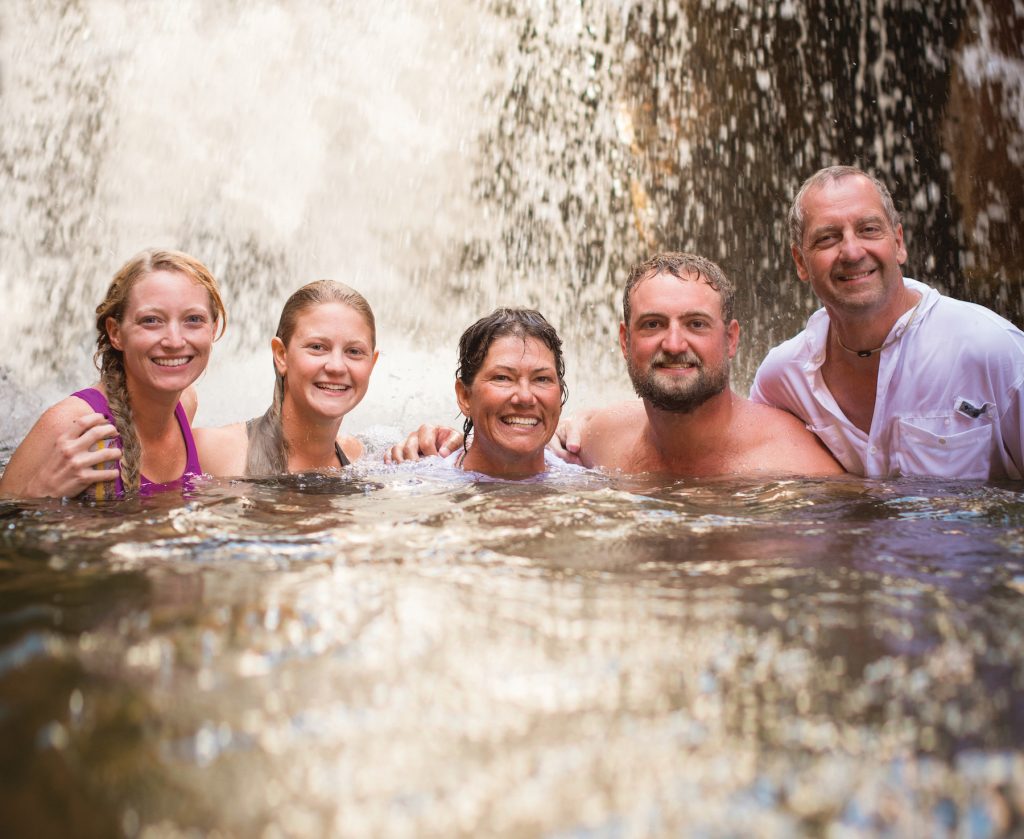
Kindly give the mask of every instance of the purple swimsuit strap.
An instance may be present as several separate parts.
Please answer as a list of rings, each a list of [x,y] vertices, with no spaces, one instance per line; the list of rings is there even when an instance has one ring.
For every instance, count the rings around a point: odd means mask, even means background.
[[[202,471],[199,461],[198,454],[185,410],[179,400],[175,408],[175,413],[186,449],[186,464],[181,479],[201,475]],[[102,392],[94,388],[88,388],[71,394],[86,402],[95,412],[100,413],[112,424],[114,424],[108,401]],[[140,473],[140,493],[146,495],[168,486],[168,484],[156,484]],[[123,484],[119,474],[116,483],[116,491],[119,497],[124,495]],[[121,440],[119,436],[115,438],[115,445],[121,448]]]

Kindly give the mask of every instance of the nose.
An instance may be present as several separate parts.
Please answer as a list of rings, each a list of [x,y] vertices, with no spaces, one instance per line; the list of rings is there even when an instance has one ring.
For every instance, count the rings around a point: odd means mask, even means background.
[[[165,347],[172,348],[178,348],[185,344],[182,329],[180,324],[173,320],[168,322],[161,342]]]
[[[865,251],[857,235],[851,231],[845,233],[840,244],[840,258],[846,262],[857,262],[864,256]]]
[[[326,356],[324,365],[325,371],[332,373],[339,373],[343,372],[347,369],[346,360],[343,352],[340,350],[330,353]]]
[[[526,378],[522,378],[517,381],[512,397],[513,404],[522,404],[529,405],[535,403],[535,396],[531,387],[530,381]]]
[[[669,354],[677,355],[688,351],[688,340],[684,329],[678,323],[671,323],[664,334],[662,341],[662,349]]]

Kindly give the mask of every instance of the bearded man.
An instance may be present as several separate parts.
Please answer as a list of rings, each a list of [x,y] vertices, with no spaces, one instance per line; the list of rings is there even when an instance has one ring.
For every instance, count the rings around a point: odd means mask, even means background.
[[[699,477],[760,474],[815,475],[837,474],[844,471],[815,436],[789,413],[739,397],[729,386],[730,365],[738,347],[740,327],[733,315],[734,287],[719,266],[704,257],[683,253],[664,253],[632,268],[623,293],[623,319],[619,328],[620,347],[639,400],[593,411],[573,424],[565,447],[584,465],[633,473],[653,473]]]

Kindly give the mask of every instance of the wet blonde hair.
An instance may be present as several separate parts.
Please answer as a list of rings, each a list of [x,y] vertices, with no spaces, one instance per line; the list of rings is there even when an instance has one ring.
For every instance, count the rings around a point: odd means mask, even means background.
[[[180,272],[205,288],[209,294],[211,311],[215,325],[220,323],[220,333],[214,336],[218,339],[226,327],[226,314],[216,281],[207,267],[191,256],[177,251],[148,249],[131,258],[114,276],[103,300],[96,308],[97,339],[94,360],[100,371],[100,379],[119,435],[123,454],[120,462],[121,480],[126,492],[138,491],[142,452],[141,444],[134,426],[132,407],[127,386],[123,352],[112,345],[106,326],[109,317],[122,324],[131,291],[139,281],[158,271]]]
[[[247,427],[248,443],[245,471],[246,476],[264,476],[287,472],[288,446],[283,434],[282,413],[285,389],[285,377],[279,373],[275,364],[275,386],[272,404],[263,415],[249,422]],[[360,313],[370,330],[372,348],[376,346],[375,320],[371,307],[361,294],[345,284],[330,280],[318,280],[303,286],[290,296],[283,307],[276,334],[277,338],[287,347],[294,333],[298,319],[307,310],[322,304],[340,303]]]

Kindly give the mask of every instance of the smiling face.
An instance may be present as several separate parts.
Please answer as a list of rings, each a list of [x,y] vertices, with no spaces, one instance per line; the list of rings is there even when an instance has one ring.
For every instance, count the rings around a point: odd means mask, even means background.
[[[284,400],[283,409],[311,422],[339,420],[359,403],[366,393],[371,373],[378,355],[374,348],[371,328],[362,314],[344,303],[329,302],[310,306],[299,313],[287,346],[277,336],[272,340],[275,368],[284,379]]]
[[[802,242],[791,249],[799,278],[810,284],[815,294],[830,312],[855,316],[895,314],[894,319],[904,310],[903,299],[905,295],[901,266],[907,258],[901,225],[892,226],[886,215],[880,196],[871,181],[859,175],[850,175],[807,191],[802,202],[804,220]]]
[[[143,389],[164,392],[180,392],[197,380],[207,366],[214,338],[215,323],[208,289],[184,274],[176,271],[160,270],[146,275],[131,286],[121,320],[110,317],[106,321],[106,329],[111,345],[123,353],[126,379],[131,390]]]
[[[657,274],[640,281],[631,293],[630,324],[620,324],[620,344],[634,388],[639,396],[659,409],[675,413],[688,413],[728,388],[730,363],[738,345],[739,326],[735,319],[726,324],[722,319],[720,294],[697,275],[685,280],[669,274]]]
[[[492,475],[535,474],[543,471],[543,450],[555,432],[561,411],[561,390],[553,351],[537,338],[506,335],[492,341],[481,366],[470,385],[456,380],[456,394],[461,411],[473,421],[474,434],[471,448],[465,462],[466,468]]]

